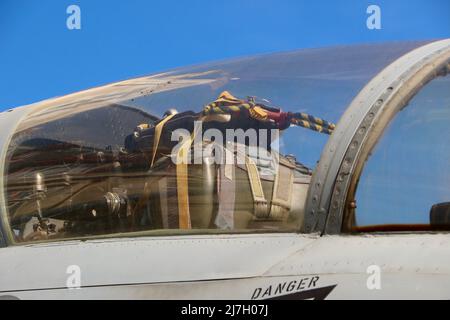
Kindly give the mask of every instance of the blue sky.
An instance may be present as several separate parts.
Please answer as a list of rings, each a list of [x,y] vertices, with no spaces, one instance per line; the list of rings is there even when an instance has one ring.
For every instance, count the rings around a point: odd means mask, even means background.
[[[429,39],[450,37],[450,0],[399,0],[383,1],[347,0],[334,1],[230,0],[225,1],[205,0],[176,1],[144,0],[117,1],[91,0],[43,0],[39,1],[23,0],[0,0],[0,110],[21,105],[103,84],[179,66],[239,56],[309,47],[316,47],[344,44],[415,39]],[[369,30],[366,26],[366,9],[372,3],[381,7],[382,30]],[[81,7],[81,30],[68,30],[66,26],[66,9],[71,3]]]

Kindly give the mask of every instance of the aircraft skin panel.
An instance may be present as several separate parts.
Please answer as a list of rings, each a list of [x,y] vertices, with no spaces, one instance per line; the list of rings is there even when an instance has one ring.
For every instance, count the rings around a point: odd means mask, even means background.
[[[305,250],[300,250],[269,270],[264,276],[320,273],[324,274],[357,273],[366,272],[367,267],[374,265],[380,266],[382,272],[391,273],[403,272],[414,274],[450,274],[450,234],[374,234],[371,235],[322,236]]]
[[[0,250],[0,293],[7,291],[53,288],[66,288],[67,275],[66,270],[70,265],[80,266],[82,286],[129,284],[241,278],[260,276],[278,262],[299,250],[311,244],[318,236],[312,235],[282,234],[265,235],[229,235],[160,237],[96,240],[82,242],[74,241],[8,247]],[[19,277],[10,277],[11,274],[24,275]]]
[[[450,278],[445,274],[414,274],[398,272],[392,273],[382,273],[380,289],[367,289],[368,274],[362,269],[360,273],[322,274],[291,276],[245,278],[239,279],[186,282],[177,282],[150,284],[103,286],[86,287],[70,289],[64,288],[49,290],[14,291],[0,293],[0,300],[5,299],[84,299],[88,300],[103,299],[148,299],[167,300],[174,299],[181,300],[185,299],[196,300],[247,300],[262,301],[272,299],[306,300],[375,299],[448,299],[449,291],[442,288],[450,288]]]
[[[260,300],[280,298],[287,299],[387,299],[391,298],[428,299],[447,298],[450,294],[450,256],[449,251],[450,235],[441,234],[348,236],[326,236],[316,239],[299,235],[227,237],[220,236],[185,239],[134,239],[131,246],[130,240],[106,241],[90,241],[86,243],[68,243],[66,247],[58,244],[12,247],[1,250],[0,258],[4,262],[0,268],[0,274],[7,275],[13,268],[17,274],[29,275],[21,278],[9,279],[5,276],[1,279],[2,287],[0,296],[24,299],[60,298],[65,299],[250,299]],[[79,262],[82,272],[82,289],[67,289],[65,267],[72,259]],[[370,276],[366,269],[373,265],[379,265],[381,289],[369,289],[366,284]],[[39,263],[10,263],[10,257],[17,255],[19,251],[31,261],[39,261]],[[117,253],[117,246],[127,246],[128,250]],[[25,290],[32,288],[30,284],[42,290]],[[211,259],[211,253],[215,251],[215,259]],[[70,259],[64,252],[70,251]],[[185,246],[180,250],[179,242]],[[54,271],[62,269],[59,275]],[[50,286],[49,279],[55,281]],[[194,245],[198,250],[191,250]]]

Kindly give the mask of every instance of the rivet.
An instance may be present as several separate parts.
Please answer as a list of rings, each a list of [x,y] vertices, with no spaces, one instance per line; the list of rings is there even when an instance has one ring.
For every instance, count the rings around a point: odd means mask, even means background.
[[[339,202],[338,201],[334,201],[333,204],[333,208],[336,209],[338,208],[339,204]]]

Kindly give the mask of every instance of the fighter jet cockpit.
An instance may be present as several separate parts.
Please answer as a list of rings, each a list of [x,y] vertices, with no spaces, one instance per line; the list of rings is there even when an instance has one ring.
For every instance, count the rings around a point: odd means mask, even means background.
[[[378,118],[389,128],[381,127],[373,135],[363,123],[378,115],[378,109],[363,113],[363,101],[356,98],[371,80],[397,59],[426,44],[421,42],[399,43],[313,49],[254,57],[190,67],[122,82],[46,101],[23,108],[5,147],[3,193],[3,230],[12,243],[119,236],[266,232],[368,232],[392,228],[401,230],[410,228],[424,230],[430,228],[429,213],[432,206],[450,201],[449,136],[450,107],[448,65],[444,65],[417,88],[414,98],[404,94],[409,104]],[[437,220],[446,225],[448,221],[440,215]],[[361,122],[354,124],[349,120],[358,118]],[[338,160],[335,155],[341,149],[342,156]]]

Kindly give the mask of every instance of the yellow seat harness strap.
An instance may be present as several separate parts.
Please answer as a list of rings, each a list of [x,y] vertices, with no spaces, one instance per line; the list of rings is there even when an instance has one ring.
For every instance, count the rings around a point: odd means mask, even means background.
[[[287,217],[290,210],[291,209],[292,193],[294,182],[294,171],[295,165],[291,164],[286,160],[281,160],[279,154],[277,154],[277,162],[278,168],[274,183],[273,192],[271,203],[270,214],[270,219],[283,220]]]
[[[188,183],[188,167],[186,163],[180,163],[176,165],[177,192],[178,207],[179,219],[179,229],[191,229],[191,223],[189,206]],[[191,142],[189,143],[189,147],[181,148],[178,155],[182,157],[189,151]]]
[[[263,219],[268,217],[268,203],[265,197],[261,181],[256,163],[249,157],[245,154],[241,155],[238,153],[237,155],[245,158],[245,163],[251,189],[254,205],[254,211],[255,217]]]
[[[177,188],[178,210],[179,216],[179,229],[191,229],[191,222],[189,204],[189,194],[188,181],[189,177],[188,173],[189,155],[191,147],[196,135],[201,133],[201,126],[197,126],[194,130],[191,136],[184,138],[187,141],[183,141],[178,151],[177,158],[176,170]],[[202,117],[199,121],[203,121]]]
[[[153,167],[157,151],[159,144],[160,139],[162,131],[164,126],[175,114],[171,114],[173,115],[169,115],[163,119],[156,125],[155,129],[155,133],[153,147],[153,152],[150,167]]]
[[[195,137],[195,129],[191,136],[184,141],[178,151],[176,169],[177,193],[178,209],[179,229],[191,229],[191,223],[189,206],[188,173],[188,157],[190,149]],[[151,163],[151,167],[153,167],[160,139],[164,126],[175,115],[169,115],[158,123],[155,128],[155,134],[153,146],[153,150]]]
[[[254,205],[254,214],[257,219],[267,219],[284,220],[288,215],[291,208],[292,194],[294,178],[293,169],[294,171],[295,166],[286,160],[282,160],[277,154],[277,171],[275,178],[272,197],[270,207],[264,193],[257,165],[251,158],[244,154],[238,154],[238,156],[245,157],[245,163],[250,184]]]

